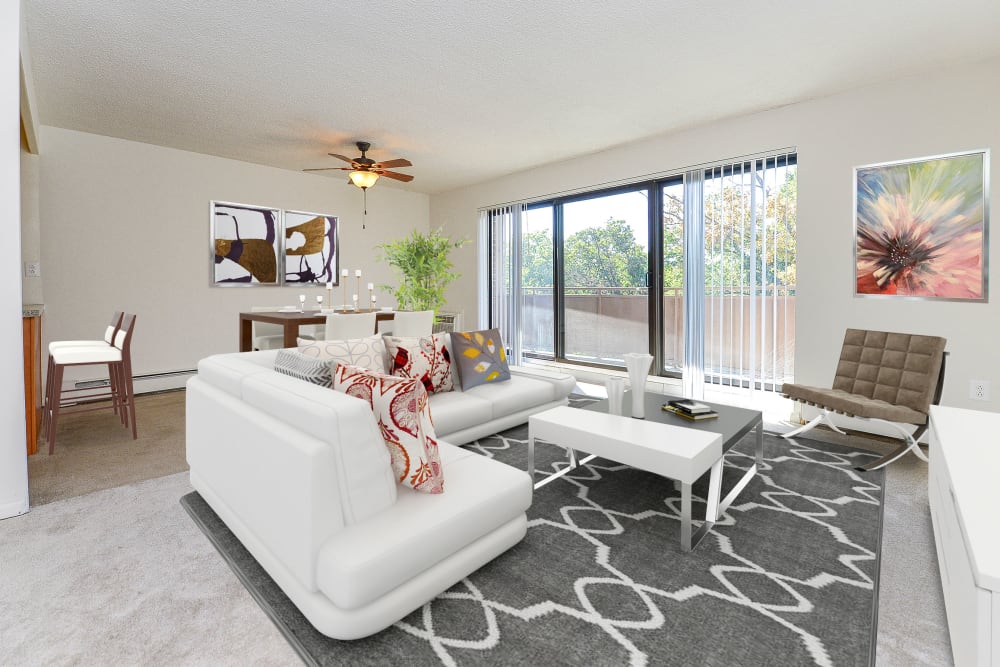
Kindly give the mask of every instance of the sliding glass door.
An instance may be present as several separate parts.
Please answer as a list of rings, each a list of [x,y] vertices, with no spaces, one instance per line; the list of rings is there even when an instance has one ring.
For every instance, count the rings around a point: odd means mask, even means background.
[[[632,185],[527,204],[522,202],[482,211],[482,222],[488,249],[490,320],[524,357],[621,368],[625,352],[648,352],[654,356],[656,373],[685,379],[686,390],[695,395],[704,382],[736,387],[775,390],[793,377],[795,278],[796,154],[782,153],[688,171],[684,174]]]
[[[601,365],[623,365],[623,354],[630,352],[646,352],[649,346],[648,267],[649,205],[648,190],[642,189],[571,200],[562,204],[563,357],[568,360]]]

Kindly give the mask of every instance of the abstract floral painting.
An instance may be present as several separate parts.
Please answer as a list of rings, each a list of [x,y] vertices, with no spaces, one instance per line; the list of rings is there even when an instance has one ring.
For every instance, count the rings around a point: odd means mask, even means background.
[[[987,196],[988,152],[980,151],[860,167],[855,170],[856,296],[888,296],[983,301],[987,300]]]
[[[280,210],[263,207],[213,201],[211,205],[212,238],[214,257],[213,284],[219,286],[266,284],[275,285],[279,283],[277,264],[279,246]]]
[[[309,283],[313,284],[338,283],[338,260],[339,254],[337,228],[337,217],[312,213],[286,211],[284,217],[284,283],[289,284]]]

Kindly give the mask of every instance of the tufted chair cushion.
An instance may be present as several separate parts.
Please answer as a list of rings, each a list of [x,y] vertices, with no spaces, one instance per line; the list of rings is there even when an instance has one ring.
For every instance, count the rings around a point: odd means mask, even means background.
[[[923,413],[928,411],[937,382],[946,340],[940,337],[851,329],[847,329],[833,385],[834,389],[904,407]]]

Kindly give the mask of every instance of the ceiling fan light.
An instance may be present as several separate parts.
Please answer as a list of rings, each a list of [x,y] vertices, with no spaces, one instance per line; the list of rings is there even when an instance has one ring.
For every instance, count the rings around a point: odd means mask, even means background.
[[[354,185],[362,189],[366,189],[374,185],[379,178],[379,174],[371,171],[366,171],[356,170],[349,173],[349,178]]]

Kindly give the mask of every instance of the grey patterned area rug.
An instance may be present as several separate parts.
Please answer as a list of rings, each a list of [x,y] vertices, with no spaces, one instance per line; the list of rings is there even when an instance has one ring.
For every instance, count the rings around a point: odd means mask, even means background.
[[[195,492],[181,501],[307,664],[332,665],[436,664],[457,665],[865,665],[873,663],[884,472],[858,473],[853,467],[877,458],[870,453],[800,438],[794,443],[766,434],[764,467],[702,543],[690,554],[679,547],[679,494],[666,479],[600,459],[536,491],[529,513],[529,532],[522,542],[400,622],[373,637],[351,642],[334,641],[316,632]],[[522,467],[526,461],[526,425],[469,445],[476,452]],[[723,493],[752,460],[752,433],[728,455]],[[555,470],[565,451],[541,443],[536,453],[540,469]]]

